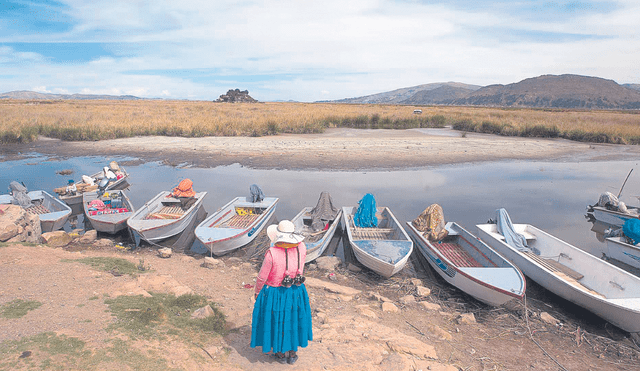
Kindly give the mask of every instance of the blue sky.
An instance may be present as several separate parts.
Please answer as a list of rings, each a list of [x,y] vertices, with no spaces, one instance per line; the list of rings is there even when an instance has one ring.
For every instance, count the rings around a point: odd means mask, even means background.
[[[473,0],[436,1],[420,0],[327,0],[310,2],[297,0],[151,1],[112,0],[108,2],[0,0],[0,92],[27,90],[52,93],[125,94],[153,98],[212,100],[232,88],[247,89],[253,97],[261,101],[280,100],[314,101],[361,96],[427,83],[453,81],[479,85],[506,84],[541,75],[570,73],[612,79],[619,83],[640,83],[640,2],[636,0],[603,1]]]

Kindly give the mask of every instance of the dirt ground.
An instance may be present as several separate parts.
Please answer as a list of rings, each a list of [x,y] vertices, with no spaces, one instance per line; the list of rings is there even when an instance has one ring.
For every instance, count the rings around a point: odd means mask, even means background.
[[[364,130],[339,128],[327,130],[324,134],[302,135],[290,134],[262,137],[216,137],[194,138],[170,137],[138,137],[92,142],[64,142],[45,138],[26,145],[3,145],[0,152],[5,161],[17,158],[27,151],[66,157],[91,155],[98,156],[128,155],[147,161],[160,161],[172,165],[189,164],[200,167],[212,167],[236,163],[253,168],[344,170],[413,168],[467,162],[533,159],[559,161],[568,159],[591,160],[611,160],[627,158],[637,158],[640,154],[639,146],[608,145],[581,143],[558,139],[520,138],[471,133],[463,133],[449,129]]]
[[[259,351],[249,347],[253,289],[247,285],[253,284],[260,263],[240,255],[222,258],[223,265],[216,269],[202,268],[203,256],[178,253],[167,259],[159,258],[154,248],[146,248],[130,251],[116,247],[54,248],[38,245],[0,245],[0,307],[15,299],[43,303],[20,318],[0,318],[0,369],[96,369],[273,370],[287,368],[298,370],[526,370],[638,370],[639,349],[625,333],[566,304],[559,298],[544,297],[545,291],[529,282],[527,305],[530,317],[524,318],[525,302],[511,303],[503,308],[488,307],[452,288],[428,270],[406,269],[397,276],[384,280],[365,270],[355,273],[341,266],[335,271],[325,271],[312,264],[308,266],[306,276],[316,278],[316,284],[307,284],[313,312],[314,342],[299,351],[300,359],[295,365],[281,365]],[[217,336],[199,344],[178,336],[162,339],[131,339],[129,333],[108,329],[117,319],[110,314],[106,301],[119,295],[135,295],[147,292],[177,292],[186,288],[217,303],[226,316],[228,333],[223,337]],[[151,269],[136,276],[118,275],[93,268],[76,260],[89,257],[119,257]],[[57,339],[84,341],[83,353],[53,350],[53,344],[43,345],[25,340],[50,332],[56,334]],[[400,309],[396,312],[384,312],[372,293],[388,298]],[[342,293],[325,289],[317,281],[359,291]],[[424,297],[416,294],[415,282],[431,289],[431,295]],[[556,320],[552,325],[541,320],[540,312],[549,312]],[[457,317],[466,313],[473,313],[476,321],[467,323]],[[114,340],[121,340],[127,349],[121,354],[115,350]],[[127,351],[138,354],[136,360],[126,359]],[[117,358],[99,358],[104,350]],[[441,306],[430,310],[419,301]],[[403,300],[408,294],[419,302]]]

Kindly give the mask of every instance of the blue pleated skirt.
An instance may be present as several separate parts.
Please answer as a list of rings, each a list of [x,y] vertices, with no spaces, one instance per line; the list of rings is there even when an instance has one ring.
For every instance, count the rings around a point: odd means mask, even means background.
[[[294,285],[288,288],[264,285],[256,300],[253,312],[252,320],[251,347],[261,346],[264,353],[271,351],[276,352],[297,351],[298,347],[306,347],[313,337],[310,305],[307,291],[304,284],[298,286]]]

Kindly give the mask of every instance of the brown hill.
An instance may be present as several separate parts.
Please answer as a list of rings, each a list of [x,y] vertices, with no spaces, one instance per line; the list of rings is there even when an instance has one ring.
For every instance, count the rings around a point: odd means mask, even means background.
[[[370,104],[438,104],[450,99],[454,95],[453,91],[462,91],[471,92],[480,88],[480,86],[453,82],[448,82],[444,83],[433,83],[414,86],[376,94],[353,98],[347,98],[330,102],[337,103]],[[412,102],[415,95],[424,98],[420,99],[416,98],[414,103]],[[445,94],[441,98],[440,94]]]
[[[93,99],[102,100],[139,100],[139,97],[128,95],[122,95],[118,96],[108,95],[78,94],[62,94],[42,93],[31,91],[12,91],[0,94],[0,99],[12,99],[35,100],[89,100]]]
[[[430,90],[425,90],[419,91],[407,99],[400,101],[400,104],[418,105],[433,104],[449,104],[456,99],[464,98],[470,95],[476,89],[471,89],[448,85],[443,85],[443,86]]]
[[[565,74],[567,75],[547,75],[526,79],[517,83],[506,85],[490,85],[471,93],[466,97],[453,100],[450,104],[459,105],[521,107],[575,108],[596,109],[640,109],[640,92],[620,85],[614,81],[593,77]]]

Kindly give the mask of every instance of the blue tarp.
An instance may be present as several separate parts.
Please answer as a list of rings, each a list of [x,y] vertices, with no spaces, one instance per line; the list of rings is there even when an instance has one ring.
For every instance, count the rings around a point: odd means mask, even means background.
[[[497,231],[505,237],[505,242],[510,246],[520,251],[531,251],[527,245],[526,238],[522,235],[516,232],[514,228],[508,213],[504,208],[496,209],[496,215]]]
[[[634,245],[640,242],[640,220],[634,218],[632,219],[628,219],[624,224],[622,229],[624,234],[630,241]]]
[[[372,194],[368,193],[359,201],[359,205],[357,211],[354,215],[354,223],[356,227],[364,227],[373,228],[377,227],[378,223],[377,217],[375,216],[376,212],[376,202],[374,197]]]

